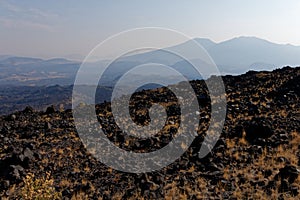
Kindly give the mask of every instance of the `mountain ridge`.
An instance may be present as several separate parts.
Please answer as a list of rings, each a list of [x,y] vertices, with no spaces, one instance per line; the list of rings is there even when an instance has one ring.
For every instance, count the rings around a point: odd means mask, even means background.
[[[241,36],[217,43],[207,38],[195,38],[173,46],[148,52],[138,53],[132,55],[121,57],[114,61],[105,75],[104,82],[106,86],[111,86],[126,72],[136,66],[148,63],[158,63],[170,66],[186,76],[189,79],[201,79],[200,75],[195,74],[195,70],[191,68],[190,64],[178,56],[168,52],[169,51],[181,52],[185,51],[189,52],[193,51],[191,44],[195,41],[200,44],[209,55],[217,66],[221,74],[241,74],[250,70],[272,70],[279,67],[286,66],[300,66],[300,46],[285,44],[279,44],[255,37]],[[0,56],[0,84],[31,85],[39,85],[47,84],[65,84],[69,85],[74,83],[77,71],[79,69],[81,62],[69,60],[64,58],[53,58],[45,59],[25,57],[10,57],[6,55]],[[108,61],[100,60],[101,61],[88,63],[96,68],[103,65]],[[204,69],[207,67],[201,59],[202,58],[189,58],[203,64]]]

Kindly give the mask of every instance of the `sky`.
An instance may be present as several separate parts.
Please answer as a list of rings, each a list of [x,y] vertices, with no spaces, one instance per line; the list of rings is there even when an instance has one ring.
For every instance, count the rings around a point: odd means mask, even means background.
[[[191,0],[187,1],[177,0],[153,0],[149,1],[133,0],[117,0],[113,1],[95,0],[84,1],[74,0],[53,0],[49,1],[31,0],[0,0],[0,55],[12,55],[48,58],[57,57],[75,58],[85,56],[99,43],[111,36],[125,30],[143,27],[159,27],[177,30],[193,38],[208,38],[216,42],[224,41],[238,36],[254,36],[277,43],[286,44],[300,45],[300,0],[254,0],[250,1],[230,0],[223,1],[217,0]]]

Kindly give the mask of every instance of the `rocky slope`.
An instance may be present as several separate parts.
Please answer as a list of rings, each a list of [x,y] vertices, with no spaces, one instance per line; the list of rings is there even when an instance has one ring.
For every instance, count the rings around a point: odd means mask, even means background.
[[[188,150],[175,162],[161,170],[150,173],[134,174],[126,173],[114,170],[97,161],[84,147],[76,131],[71,110],[57,111],[52,106],[45,111],[36,111],[29,107],[19,112],[0,117],[0,195],[4,198],[28,199],[43,194],[45,198],[86,199],[210,199],[300,199],[300,193],[300,158],[300,115],[299,98],[300,68],[285,67],[271,72],[251,72],[238,76],[223,76],[227,98],[227,114],[224,128],[221,137],[209,155],[204,158],[200,159],[198,154],[210,116],[210,101],[203,81],[191,81],[193,88],[198,93],[201,107],[199,128],[198,135]],[[163,147],[171,140],[170,133],[176,132],[179,123],[172,124],[165,129],[156,137],[145,140],[127,137],[114,124],[109,103],[97,105],[97,112],[101,124],[107,137],[114,143],[123,149],[138,151],[149,151]],[[169,115],[174,119],[181,113],[177,111],[176,98],[165,88],[141,92],[132,97],[132,103],[130,109],[132,117],[137,123],[147,124],[149,117],[146,102],[153,102],[168,97],[169,102],[164,104]]]

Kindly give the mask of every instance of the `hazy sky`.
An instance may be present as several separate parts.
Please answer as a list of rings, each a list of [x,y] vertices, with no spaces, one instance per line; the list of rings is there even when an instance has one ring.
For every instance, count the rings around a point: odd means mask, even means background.
[[[218,42],[242,35],[259,37],[277,43],[288,43],[300,46],[300,0],[254,0],[250,1],[230,0],[209,0],[205,1],[197,0],[184,1],[180,0],[153,0],[149,1],[135,0],[104,1],[98,0],[81,1],[71,0],[54,0],[48,1],[34,0],[10,1],[0,0],[0,54],[10,54],[26,56],[49,57],[63,57],[74,54],[86,55],[91,49],[106,38],[121,31],[134,28],[148,26],[163,27],[177,30],[193,37],[209,38]]]

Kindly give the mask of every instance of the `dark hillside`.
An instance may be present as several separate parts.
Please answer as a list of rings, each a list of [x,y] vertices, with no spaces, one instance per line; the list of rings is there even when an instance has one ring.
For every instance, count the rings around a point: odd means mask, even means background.
[[[223,76],[226,89],[227,101],[227,115],[222,135],[210,154],[201,160],[197,152],[201,145],[210,116],[210,102],[203,81],[190,81],[198,96],[201,107],[199,128],[198,135],[188,150],[180,158],[170,165],[158,171],[142,174],[132,174],[116,171],[97,161],[83,146],[75,128],[71,110],[60,111],[51,107],[44,111],[38,111],[28,107],[22,111],[0,117],[0,195],[4,198],[9,197],[13,199],[28,199],[42,194],[46,197],[52,198],[77,199],[199,199],[300,199],[300,193],[300,149],[300,107],[299,90],[300,68],[285,67],[271,72],[257,72],[251,71],[239,76]],[[113,143],[121,148],[140,152],[151,151],[161,148],[169,142],[179,125],[176,117],[180,114],[176,106],[177,99],[164,88],[153,90],[147,90],[133,95],[130,109],[132,118],[142,124],[147,124],[149,106],[141,102],[154,102],[164,97],[169,100],[163,104],[168,110],[168,115],[177,123],[173,124],[167,124],[158,136],[143,140],[125,136],[123,132],[114,125],[109,103],[97,105],[97,113],[103,129],[106,135]]]

